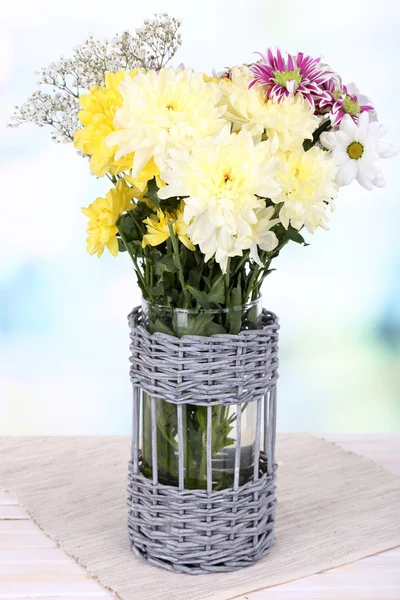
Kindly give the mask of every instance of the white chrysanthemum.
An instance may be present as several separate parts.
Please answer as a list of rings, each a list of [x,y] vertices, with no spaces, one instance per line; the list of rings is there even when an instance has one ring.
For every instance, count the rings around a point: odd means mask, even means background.
[[[326,212],[328,204],[334,209],[333,200],[337,194],[337,187],[335,180],[337,170],[333,156],[315,146],[306,152],[302,149],[286,153],[280,153],[280,166],[276,176],[283,192],[277,197],[273,198],[274,203],[284,202],[278,217],[286,229],[290,225],[298,230],[304,226],[312,234],[318,226],[327,229],[327,217]]]
[[[274,207],[264,207],[256,211],[257,222],[252,226],[252,244],[250,251],[251,256],[256,263],[263,266],[258,254],[258,248],[270,252],[275,249],[278,244],[278,239],[275,234],[271,229],[275,225],[279,223],[280,219],[272,219],[274,212]]]
[[[280,190],[274,178],[276,159],[271,156],[271,143],[267,141],[256,144],[249,133],[230,134],[230,126],[226,126],[218,139],[210,140],[193,148],[191,152],[171,151],[172,158],[168,162],[170,169],[162,172],[161,177],[168,184],[159,191],[159,198],[164,199],[177,196],[185,197],[184,219],[188,226],[187,232],[193,244],[198,245],[208,261],[214,255],[216,261],[220,264],[222,271],[226,272],[228,257],[242,255],[243,250],[250,248],[254,245],[255,234],[253,228],[258,222],[257,211],[265,206],[265,202],[262,198],[273,198],[279,194]]]
[[[244,129],[251,132],[258,142],[265,131],[268,137],[272,137],[276,134],[278,138],[280,150],[286,151],[298,148],[302,145],[305,139],[312,139],[313,135],[319,124],[319,118],[315,116],[309,102],[299,93],[279,102],[268,100],[264,89],[258,82],[249,89],[249,84],[254,78],[247,66],[232,68],[230,80],[221,80],[220,87],[224,92],[223,101],[228,107],[224,117],[233,124],[233,131]]]
[[[154,156],[154,162],[160,170],[164,168],[171,149],[180,149],[191,148],[194,143],[219,131],[225,122],[220,118],[226,108],[222,106],[217,107],[222,95],[218,85],[212,82],[205,82],[203,74],[181,69],[164,68],[159,71],[139,72],[133,77],[127,76],[120,85],[119,90],[123,99],[123,107],[116,112],[114,123],[118,130],[106,137],[107,145],[119,147],[115,156],[116,160],[134,151],[133,176],[137,176],[150,159]]]
[[[261,137],[266,128],[268,111],[267,108],[267,100],[265,92],[257,83],[249,90],[249,85],[253,77],[248,67],[244,65],[240,67],[233,67],[230,73],[230,79],[221,79],[219,86],[223,92],[222,102],[226,104],[226,112],[223,117],[233,124],[233,131],[238,131],[242,129],[250,131],[256,141],[261,141]]]
[[[395,146],[382,140],[388,129],[376,121],[370,122],[369,112],[363,112],[358,118],[357,125],[348,114],[343,117],[338,130],[321,134],[321,141],[324,146],[332,151],[335,160],[339,168],[336,179],[339,186],[349,185],[355,179],[368,190],[372,190],[373,186],[384,187],[384,181],[380,158],[389,158],[396,155],[398,150]]]
[[[299,149],[302,145],[305,139],[313,139],[313,133],[319,127],[320,119],[314,113],[308,101],[299,93],[284,99],[279,103],[269,99],[267,104],[266,131],[269,138],[275,135],[278,137],[280,150],[284,152]]]

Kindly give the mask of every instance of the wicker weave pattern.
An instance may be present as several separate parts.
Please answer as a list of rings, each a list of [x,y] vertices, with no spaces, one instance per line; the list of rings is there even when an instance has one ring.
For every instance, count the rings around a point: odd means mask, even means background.
[[[132,458],[129,471],[128,498],[129,511],[128,524],[133,552],[151,564],[178,572],[194,574],[230,571],[253,564],[270,549],[274,542],[275,498],[275,476],[274,455],[275,449],[278,322],[275,314],[263,311],[261,330],[242,331],[239,335],[185,336],[180,339],[160,333],[150,334],[144,327],[141,311],[138,307],[129,316],[131,331],[131,377],[133,385],[133,415]],[[185,404],[207,405],[206,436],[206,460],[207,490],[185,490],[185,455],[182,411]],[[236,415],[233,482],[232,488],[213,491],[212,419],[212,405],[235,405]],[[176,405],[178,429],[177,438],[178,486],[164,485],[158,482],[157,437],[157,398]],[[241,462],[241,422],[245,402],[256,402],[257,414],[255,440],[252,448],[253,478],[243,485],[239,485]],[[152,480],[141,474],[141,456],[139,439],[142,390],[151,395],[151,420]]]
[[[128,526],[133,545],[133,552],[151,564],[179,572],[194,574],[213,572],[227,572],[253,564],[269,550],[274,542],[275,498],[275,474],[269,475],[265,472],[256,482],[250,482],[239,488],[237,492],[231,489],[214,492],[210,496],[204,491],[189,491],[159,484],[155,486],[140,474],[134,475],[131,462],[130,469],[128,496],[129,513]]]
[[[186,336],[179,338],[160,333],[151,334],[142,326],[141,308],[135,308],[128,318],[131,328],[131,363],[130,376],[133,385],[153,396],[175,404],[194,403],[198,405],[216,404],[221,405],[237,404],[252,401],[265,395],[277,381],[277,344],[279,327],[275,314],[265,311],[262,315],[262,329],[245,331],[237,335],[227,335],[221,334],[208,337],[194,336]]]

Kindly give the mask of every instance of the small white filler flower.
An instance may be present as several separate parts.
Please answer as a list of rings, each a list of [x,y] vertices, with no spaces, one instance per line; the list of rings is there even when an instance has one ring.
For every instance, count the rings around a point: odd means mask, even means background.
[[[381,158],[389,158],[396,155],[398,150],[395,146],[382,140],[386,133],[387,128],[376,121],[370,122],[368,111],[359,116],[357,124],[353,121],[350,115],[344,116],[337,130],[321,134],[320,140],[325,147],[332,151],[339,171],[336,176],[336,181],[339,186],[347,186],[356,179],[365,189],[372,190],[373,186],[384,187],[384,179],[381,166]]]

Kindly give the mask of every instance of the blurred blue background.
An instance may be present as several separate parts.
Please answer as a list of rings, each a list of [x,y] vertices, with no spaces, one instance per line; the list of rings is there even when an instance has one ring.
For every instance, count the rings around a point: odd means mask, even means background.
[[[85,220],[79,209],[108,189],[107,182],[90,176],[87,163],[68,145],[54,145],[47,130],[28,125],[15,129],[1,128],[0,167],[1,194],[0,265],[0,434],[97,434],[130,433],[131,392],[128,374],[128,341],[127,312],[141,300],[127,256],[93,258],[85,253]],[[342,190],[330,222],[330,231],[308,236],[310,247],[287,247],[263,288],[264,305],[281,316],[281,360],[279,392],[279,429],[284,431],[339,432],[391,432],[400,430],[400,255],[399,234],[400,212],[398,175],[400,166],[398,157],[385,163],[386,188],[369,192],[355,184]],[[35,70],[68,53],[90,33],[108,38],[127,27],[132,31],[156,11],[166,11],[182,20],[183,45],[174,61],[204,71],[252,60],[252,52],[277,45],[283,50],[320,55],[341,74],[345,82],[354,81],[377,105],[380,121],[390,126],[388,140],[399,145],[398,100],[400,96],[398,69],[400,3],[381,0],[377,3],[337,0],[331,7],[318,1],[272,0],[223,1],[203,0],[200,7],[184,0],[149,1],[142,4],[121,0],[118,5],[100,0],[60,3],[47,0],[23,0],[3,5],[0,24],[0,99],[2,122],[6,122],[15,104],[20,104],[35,88]]]

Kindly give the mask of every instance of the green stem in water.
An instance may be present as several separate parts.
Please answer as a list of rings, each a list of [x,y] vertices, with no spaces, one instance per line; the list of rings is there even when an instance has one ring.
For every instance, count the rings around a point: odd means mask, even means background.
[[[185,308],[190,308],[191,303],[190,298],[189,292],[186,288],[184,274],[182,264],[180,259],[178,242],[173,228],[173,221],[168,221],[168,226],[171,240],[176,262],[176,264],[178,271],[178,275],[182,290],[185,298],[186,304]]]
[[[207,458],[206,451],[207,453],[206,444],[207,440],[206,439],[206,431],[203,431],[202,436],[202,452],[199,470],[199,481],[202,482],[206,480],[206,475],[207,463],[206,465]]]
[[[230,287],[230,258],[228,258],[227,263],[227,268],[226,272],[224,276],[225,282],[225,302],[227,309],[230,305],[230,293],[229,295]]]

